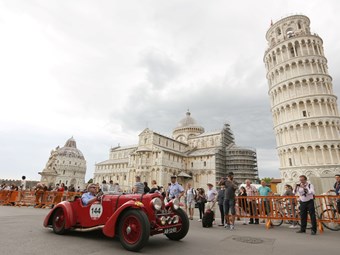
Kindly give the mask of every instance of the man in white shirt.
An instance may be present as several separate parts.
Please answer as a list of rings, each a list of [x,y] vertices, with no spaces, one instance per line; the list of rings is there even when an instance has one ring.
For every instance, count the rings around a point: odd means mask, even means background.
[[[173,175],[172,177],[171,175],[171,182],[169,187],[168,188],[166,196],[169,201],[172,199],[177,198],[180,200],[181,198],[184,194],[184,189],[177,181],[177,176]]]
[[[212,183],[208,183],[207,185],[208,189],[207,194],[208,210],[209,209],[214,212],[214,219],[213,224],[215,224],[215,205],[217,200],[217,196],[218,192],[213,188],[213,184]]]
[[[109,186],[106,182],[106,180],[103,180],[101,185],[100,186],[101,191],[104,193],[108,193],[109,189]]]
[[[299,195],[300,206],[301,228],[297,233],[306,233],[307,219],[307,213],[309,213],[311,220],[312,226],[311,235],[315,235],[317,231],[317,227],[315,210],[314,201],[314,196],[315,194],[314,187],[311,183],[307,182],[307,177],[304,175],[300,175],[302,176],[299,176],[300,183],[297,184],[295,188],[295,195]]]
[[[248,199],[248,204],[250,216],[250,219],[249,224],[254,224],[255,221],[255,224],[259,224],[259,218],[257,218],[258,215],[257,210],[257,203],[256,199],[251,199],[252,196],[257,196],[258,194],[258,192],[255,186],[250,183],[252,182],[248,179],[244,182],[246,183],[245,187]]]
[[[193,220],[194,211],[195,207],[195,199],[197,194],[196,193],[195,189],[191,187],[191,183],[188,183],[187,186],[187,188],[185,192],[186,204],[189,211],[189,219],[192,220]]]

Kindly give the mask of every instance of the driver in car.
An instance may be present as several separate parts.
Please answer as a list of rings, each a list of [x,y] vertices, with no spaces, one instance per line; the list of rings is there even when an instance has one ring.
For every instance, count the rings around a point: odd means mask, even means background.
[[[97,185],[92,183],[88,185],[87,190],[88,192],[83,194],[81,198],[83,205],[87,205],[90,204],[95,201],[100,200],[101,196],[101,194],[99,193],[97,193]]]

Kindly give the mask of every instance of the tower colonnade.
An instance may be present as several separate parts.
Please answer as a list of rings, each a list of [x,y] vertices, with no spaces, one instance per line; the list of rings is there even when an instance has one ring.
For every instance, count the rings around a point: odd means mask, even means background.
[[[281,175],[283,182],[297,181],[299,175],[304,174],[308,176],[321,177],[334,176],[340,169],[340,120],[337,102],[337,97],[333,94],[332,79],[328,72],[327,59],[324,55],[323,41],[321,37],[310,32],[310,19],[303,15],[294,15],[282,19],[271,26],[267,32],[266,37],[268,44],[268,48],[265,52],[264,61],[267,72],[266,76],[268,81],[272,115],[279,159]]]
[[[332,85],[331,84],[331,79],[327,79],[316,77],[312,77],[308,80],[301,80],[289,81],[285,83],[279,84],[272,88],[270,93],[271,99],[271,106],[276,105],[284,103],[287,101],[292,100],[292,98],[298,98],[306,96],[314,96],[331,95],[335,98],[337,97],[333,95]]]
[[[288,101],[283,104],[279,104],[272,108],[272,112],[274,124],[275,127],[280,124],[303,118],[303,119],[312,117],[316,118],[321,117],[334,117],[336,118],[339,113],[337,107],[336,97],[328,96],[329,97],[319,96],[315,96],[310,98],[294,99]]]

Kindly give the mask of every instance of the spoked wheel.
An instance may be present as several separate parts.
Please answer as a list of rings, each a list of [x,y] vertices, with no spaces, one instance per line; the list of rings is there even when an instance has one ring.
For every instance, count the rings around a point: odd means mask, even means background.
[[[167,237],[172,240],[179,240],[185,237],[188,232],[190,223],[187,215],[182,209],[178,209],[175,213],[179,216],[179,223],[181,223],[181,225],[180,229],[177,229],[177,232],[169,234],[166,234]]]
[[[148,219],[146,215],[143,211],[139,210],[127,210],[122,216],[120,220],[119,229],[119,234],[121,245],[126,249],[132,251],[137,251],[143,248],[147,242],[149,238],[150,234],[150,224]]]
[[[335,209],[326,209],[328,210],[324,210],[320,215],[320,219],[322,220],[326,220],[329,222],[322,222],[323,226],[330,230],[335,231],[339,231],[340,229],[340,219],[339,215]]]
[[[283,221],[282,219],[283,217],[282,213],[277,211],[273,211],[272,215],[273,215],[274,218],[272,219],[271,220],[272,225],[274,226],[278,226],[282,225]]]
[[[53,231],[57,234],[61,235],[65,233],[66,231],[65,227],[66,219],[64,211],[62,208],[58,208],[53,215],[52,221],[52,225]]]

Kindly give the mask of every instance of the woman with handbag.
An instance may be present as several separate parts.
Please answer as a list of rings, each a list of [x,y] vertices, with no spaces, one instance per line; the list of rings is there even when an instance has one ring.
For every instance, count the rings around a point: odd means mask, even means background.
[[[202,218],[204,214],[205,210],[205,204],[207,201],[204,189],[202,188],[198,188],[197,191],[197,198],[196,200],[198,205],[199,213],[199,217],[200,217],[198,221],[202,221]]]

